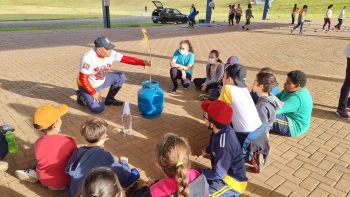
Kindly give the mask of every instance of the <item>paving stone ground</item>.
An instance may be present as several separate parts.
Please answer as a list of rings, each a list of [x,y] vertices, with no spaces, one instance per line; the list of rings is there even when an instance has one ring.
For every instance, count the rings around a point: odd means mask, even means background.
[[[260,68],[268,66],[275,70],[281,89],[288,71],[298,69],[305,71],[308,75],[308,87],[314,99],[313,117],[310,130],[303,136],[296,138],[289,138],[270,135],[271,152],[267,166],[261,174],[252,174],[248,168],[249,185],[245,196],[349,196],[350,184],[350,122],[338,119],[334,112],[336,108],[340,89],[345,73],[346,58],[341,53],[350,40],[350,32],[332,32],[328,33],[314,32],[314,28],[319,28],[320,24],[307,25],[308,31],[304,36],[290,35],[287,25],[282,22],[265,22],[255,23],[252,31],[244,32],[238,27],[224,27],[187,29],[174,26],[156,27],[149,27],[153,57],[152,78],[160,82],[164,90],[170,89],[169,68],[170,57],[181,39],[189,39],[193,42],[196,58],[196,65],[194,69],[194,77],[203,77],[208,54],[211,49],[218,49],[221,53],[221,57],[224,61],[231,55],[239,55],[242,63],[248,67],[248,85],[253,82],[255,74]],[[32,116],[37,107],[47,102],[67,104],[70,108],[69,113],[63,117],[62,133],[73,136],[79,144],[84,144],[84,140],[79,136],[79,127],[91,114],[75,102],[76,78],[78,72],[81,55],[90,49],[95,38],[102,35],[108,36],[117,46],[117,50],[125,54],[144,58],[148,56],[139,28],[49,31],[7,32],[0,33],[0,66],[2,74],[0,78],[0,123],[10,123],[16,127],[15,135],[21,151],[15,156],[10,155],[5,159],[10,165],[9,171],[0,175],[0,196],[65,196],[65,191],[51,191],[40,185],[22,182],[15,178],[14,173],[16,169],[30,168],[35,164],[33,144],[39,135],[31,126]],[[137,92],[142,81],[148,79],[149,69],[121,64],[114,64],[113,69],[126,73],[127,82],[117,97],[130,102],[134,117],[132,136],[124,136],[116,131],[121,125],[122,107],[108,107],[105,112],[95,116],[103,118],[110,124],[109,131],[110,140],[106,144],[106,148],[116,155],[128,157],[131,164],[142,171],[142,177],[160,178],[161,174],[155,166],[154,146],[162,135],[168,132],[173,132],[188,138],[195,155],[209,142],[209,133],[201,117],[200,102],[197,97],[200,93],[192,87],[188,90],[181,90],[176,94],[165,94],[165,108],[161,118],[150,120],[141,118],[137,110]],[[209,160],[193,156],[194,165],[210,166]]]

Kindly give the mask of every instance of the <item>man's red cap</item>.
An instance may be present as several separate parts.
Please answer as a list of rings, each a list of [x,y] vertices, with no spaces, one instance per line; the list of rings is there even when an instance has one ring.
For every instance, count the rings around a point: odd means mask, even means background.
[[[206,100],[201,104],[201,108],[206,112],[207,112],[209,117],[214,120],[218,123],[225,125],[228,125],[232,120],[233,111],[232,108],[225,103],[219,100],[214,101]]]

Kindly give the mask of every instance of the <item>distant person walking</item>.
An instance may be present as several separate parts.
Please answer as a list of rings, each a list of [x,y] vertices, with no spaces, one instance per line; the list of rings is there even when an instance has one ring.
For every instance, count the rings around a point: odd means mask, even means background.
[[[195,16],[198,14],[196,8],[194,4],[192,4],[190,10],[190,15],[191,13],[193,17],[194,14],[194,16],[192,20],[193,20],[192,23],[193,21],[192,27],[195,23],[196,25]]]
[[[235,5],[233,5],[230,7],[229,16],[229,25],[234,25],[235,11]]]
[[[324,19],[323,32],[325,29],[325,27],[328,23],[328,30],[326,31],[330,31],[331,21],[332,15],[333,11],[332,13],[333,8],[333,4],[329,5]]]
[[[306,14],[308,7],[309,6],[305,5],[304,4],[303,9],[300,10],[298,18],[298,24],[294,26],[291,30],[291,33],[293,33],[293,31],[299,27],[300,27],[300,31],[299,34],[303,34],[303,27],[306,15]]]
[[[145,11],[147,14],[147,6],[145,6]]]
[[[346,6],[344,6],[342,10],[340,12],[338,18],[338,23],[335,27],[335,29],[340,30],[341,30],[341,26],[343,22],[343,21],[345,18],[345,14]]]
[[[347,108],[349,111],[350,107],[350,99],[349,95],[350,89],[350,44],[348,44],[348,45],[344,51],[344,55],[345,55],[347,59],[347,63],[346,74],[345,79],[343,85],[341,89],[340,98],[339,96],[339,101],[336,113],[341,119],[348,119],[350,118],[348,113]]]
[[[248,8],[245,12],[246,18],[246,24],[243,26],[242,27],[243,30],[249,30],[248,26],[249,28],[251,18],[254,18],[252,11],[252,4],[250,3],[248,4]]]
[[[290,23],[294,25],[295,23],[295,18],[299,10],[299,7],[298,9],[297,4],[294,4],[294,8],[293,6],[291,15],[292,19],[292,23]]]
[[[235,14],[236,24],[239,24],[241,19],[242,13],[242,7],[241,9],[240,4],[238,4],[238,6],[235,10]]]

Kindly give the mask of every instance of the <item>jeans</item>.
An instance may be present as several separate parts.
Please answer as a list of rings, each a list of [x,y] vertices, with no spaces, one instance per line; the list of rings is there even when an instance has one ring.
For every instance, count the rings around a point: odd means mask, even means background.
[[[239,24],[241,19],[241,14],[236,14],[235,18],[236,20],[236,24]]]
[[[173,83],[174,88],[176,89],[178,88],[178,84],[177,80],[180,79],[181,79],[182,86],[185,88],[187,88],[191,85],[190,84],[192,78],[191,74],[190,74],[186,72],[186,78],[184,81],[182,78],[182,71],[178,70],[178,69],[174,67],[170,69],[170,76]]]
[[[339,96],[338,110],[346,110],[346,107],[350,107],[350,99],[349,95],[350,87],[350,58],[347,58],[347,66],[345,79],[343,85],[341,89],[340,98]]]
[[[120,87],[124,84],[126,78],[124,73],[120,73],[112,72],[106,75],[104,83],[100,86],[94,89],[98,92],[101,92],[101,90],[109,87],[113,85],[113,86]],[[92,113],[100,113],[104,111],[105,107],[105,103],[102,101],[98,103],[94,101],[93,97],[83,88],[79,88],[79,91],[85,100],[89,109],[90,109]]]
[[[326,25],[328,24],[328,30],[330,30],[331,23],[330,18],[324,18],[324,22],[323,29],[324,30]]]
[[[291,15],[292,19],[292,23],[290,23],[294,25],[295,19],[295,15],[293,14]]]
[[[193,81],[197,89],[201,89],[202,88],[202,84],[205,82],[206,78],[195,78]],[[207,91],[209,91],[209,89],[213,89],[218,87],[218,83],[213,83],[207,86]]]
[[[340,30],[341,28],[342,22],[343,24],[343,19],[338,19],[338,23],[335,27],[335,28]]]
[[[0,132],[0,161],[4,159],[8,153],[8,144],[3,133]]]
[[[251,25],[250,24],[250,19],[246,19],[246,23],[245,26]]]
[[[232,13],[229,17],[229,25],[234,25],[234,21],[235,15],[233,14]]]
[[[300,25],[300,33],[304,32],[303,31],[303,28],[304,22],[300,21],[297,22],[299,23],[295,26],[294,26],[293,30],[297,29]]]

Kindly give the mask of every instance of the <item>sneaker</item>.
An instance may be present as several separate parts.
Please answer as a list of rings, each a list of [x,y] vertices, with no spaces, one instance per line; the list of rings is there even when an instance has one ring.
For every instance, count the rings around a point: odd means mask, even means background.
[[[0,172],[5,172],[8,168],[8,163],[3,161],[0,161]]]
[[[253,166],[253,171],[256,173],[260,173],[262,170],[264,166],[264,162],[263,155],[259,152],[261,151],[256,151],[253,156],[252,161],[251,159],[251,163]]]
[[[290,29],[291,34],[293,34],[293,29],[294,28]]]
[[[205,94],[200,94],[199,97],[200,100],[208,100],[210,98],[209,95]]]
[[[175,93],[177,90],[177,88],[173,88],[169,90],[169,93]]]
[[[244,26],[242,26],[242,29],[245,30]]]
[[[77,102],[79,105],[83,105],[86,106],[87,104],[86,100],[85,99],[81,94],[79,90],[76,91],[77,98]]]
[[[348,110],[337,110],[335,113],[342,119],[349,119],[350,117],[347,111]]]
[[[117,99],[112,98],[110,99],[106,99],[105,101],[105,105],[108,105],[121,106],[125,103],[122,101],[117,100]]]
[[[32,183],[36,183],[38,180],[37,174],[35,170],[31,169],[26,169],[28,170],[16,170],[16,172],[15,173],[18,179],[24,181],[30,182]]]

